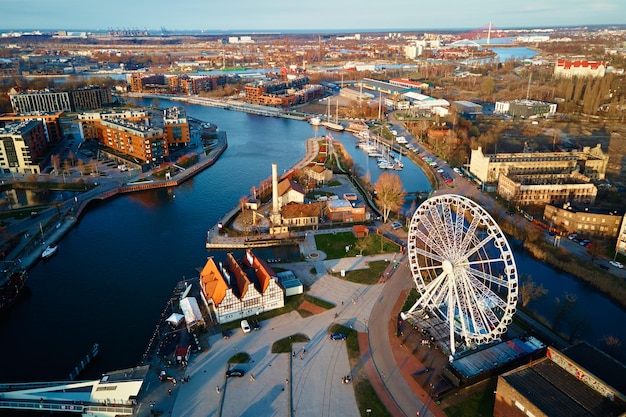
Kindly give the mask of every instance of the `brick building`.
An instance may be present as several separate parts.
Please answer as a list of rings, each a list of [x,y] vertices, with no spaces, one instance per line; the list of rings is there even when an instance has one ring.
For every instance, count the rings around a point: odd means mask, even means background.
[[[545,221],[550,223],[554,227],[569,234],[574,233],[578,233],[587,236],[617,237],[620,230],[620,226],[624,217],[624,213],[619,213],[616,211],[609,211],[587,207],[581,208],[568,204],[557,206],[549,204],[545,206],[543,217]]]

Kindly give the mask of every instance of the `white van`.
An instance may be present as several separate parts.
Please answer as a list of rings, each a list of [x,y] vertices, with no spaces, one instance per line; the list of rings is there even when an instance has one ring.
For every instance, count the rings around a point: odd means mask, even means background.
[[[245,319],[241,321],[241,327],[243,332],[245,333],[249,333],[251,330],[251,329],[247,320]]]

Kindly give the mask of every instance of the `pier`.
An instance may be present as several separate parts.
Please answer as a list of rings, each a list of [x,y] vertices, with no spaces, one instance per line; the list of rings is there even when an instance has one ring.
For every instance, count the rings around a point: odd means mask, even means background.
[[[71,381],[75,380],[82,371],[90,364],[93,359],[95,359],[99,352],[99,345],[96,343],[83,359],[72,371],[69,375],[68,379]]]

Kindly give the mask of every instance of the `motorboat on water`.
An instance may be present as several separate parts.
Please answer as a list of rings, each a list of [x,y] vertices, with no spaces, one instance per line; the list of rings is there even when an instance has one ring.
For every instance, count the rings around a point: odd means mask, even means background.
[[[43,258],[41,259],[47,259],[51,257],[57,252],[58,248],[58,246],[54,245],[50,245],[46,247],[46,248],[42,253],[41,257]]]
[[[321,122],[321,119],[318,117],[314,116],[309,119],[309,123],[314,126],[319,126]]]

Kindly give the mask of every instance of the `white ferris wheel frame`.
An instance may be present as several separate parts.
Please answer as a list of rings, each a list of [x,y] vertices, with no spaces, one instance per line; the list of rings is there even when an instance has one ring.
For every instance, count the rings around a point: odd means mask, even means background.
[[[445,194],[432,197],[422,203],[415,211],[409,227],[407,248],[411,273],[418,293],[417,302],[401,316],[406,319],[431,320],[435,316],[448,326],[450,349],[450,360],[454,359],[457,345],[471,347],[499,339],[506,331],[515,313],[518,297],[518,280],[516,264],[509,243],[498,225],[489,213],[474,201],[460,195]]]

